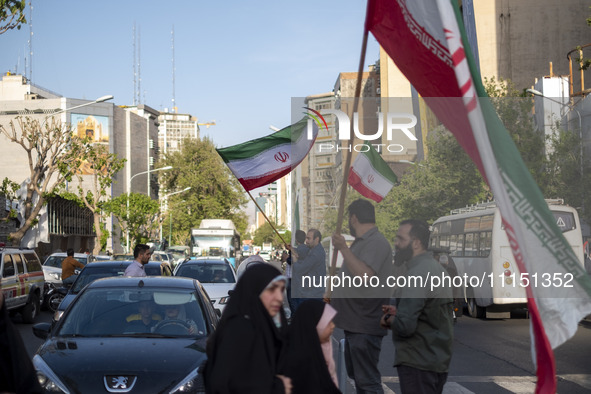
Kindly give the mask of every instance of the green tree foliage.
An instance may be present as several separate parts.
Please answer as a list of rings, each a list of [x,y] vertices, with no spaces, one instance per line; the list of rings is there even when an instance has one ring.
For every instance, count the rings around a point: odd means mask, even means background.
[[[253,243],[256,245],[261,245],[264,243],[272,243],[274,248],[281,248],[283,244],[282,240],[269,223],[266,222],[256,230],[254,234]],[[291,243],[291,232],[280,228],[276,226],[277,230],[281,232],[281,236],[286,243]]]
[[[440,216],[447,214],[449,210],[491,198],[488,190],[474,164],[450,133],[442,130],[431,132],[427,140],[429,155],[427,159],[414,165],[401,178],[399,182],[380,204],[376,204],[376,217],[378,226],[388,239],[393,240],[395,236],[400,221],[410,218],[416,218],[431,222]]]
[[[130,193],[128,194],[123,194],[104,203],[104,209],[112,214],[118,219],[120,230],[120,241],[122,245],[126,245],[126,235],[128,229],[131,249],[137,243],[145,243],[150,240],[158,225],[157,216],[159,212],[159,205],[157,201],[153,200],[148,195],[137,193]],[[129,210],[128,207],[128,197],[129,199]]]
[[[185,239],[189,234],[191,228],[198,228],[202,219],[229,219],[233,221],[238,231],[243,235],[246,231],[248,220],[243,208],[247,201],[242,187],[231,173],[216,151],[212,141],[207,137],[200,139],[184,139],[180,152],[165,154],[160,166],[173,166],[172,170],[161,173],[160,178],[163,188],[162,195],[191,186],[187,192],[172,196],[169,201],[169,211],[173,218],[172,223],[172,233],[175,238]],[[168,239],[169,226],[164,225],[169,222],[168,214],[163,216],[163,234]]]
[[[24,11],[26,4],[26,0],[0,0],[0,35],[11,29],[15,28],[20,29],[21,25],[26,23]]]
[[[514,84],[510,81],[501,78],[497,81],[494,77],[490,79],[484,78],[484,83],[487,93],[491,98],[492,103],[496,109],[500,119],[512,138],[517,148],[520,152],[523,160],[537,184],[542,185],[546,182],[547,176],[545,169],[545,163],[546,159],[545,152],[545,135],[537,129],[532,116],[533,106],[533,100],[526,96],[526,92],[515,89]]]
[[[13,245],[19,245],[24,235],[38,220],[38,215],[46,200],[46,195],[51,194],[60,188],[66,181],[70,181],[86,158],[85,141],[73,135],[69,125],[61,122],[53,117],[41,121],[27,117],[16,117],[7,127],[0,125],[0,133],[4,134],[10,141],[17,144],[25,151],[30,171],[29,176],[25,183],[25,193],[18,198],[24,206],[23,220],[17,230],[9,235]]]

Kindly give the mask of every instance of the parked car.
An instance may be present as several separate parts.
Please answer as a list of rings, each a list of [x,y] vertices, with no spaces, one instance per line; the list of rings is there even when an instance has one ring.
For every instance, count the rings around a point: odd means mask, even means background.
[[[207,337],[216,329],[218,319],[200,283],[190,278],[167,277],[116,277],[96,280],[83,289],[53,328],[50,323],[39,323],[32,328],[36,336],[45,340],[32,359],[42,387],[49,392],[72,392],[91,393],[96,392],[157,393],[204,393],[203,381],[199,371],[206,358],[205,350]],[[150,331],[139,330],[130,322],[130,316],[137,315],[142,303],[152,308],[152,320],[159,320]],[[183,310],[176,319],[166,318],[166,309],[173,307]]]
[[[43,270],[45,278],[45,281],[53,283],[57,285],[61,285],[62,280],[61,276],[62,272],[62,264],[63,260],[67,257],[67,253],[63,252],[61,253],[57,252],[52,254],[47,258],[43,264]],[[74,256],[75,259],[84,265],[88,263],[89,259],[89,255],[82,253],[75,253]]]
[[[76,296],[82,291],[84,287],[95,280],[108,277],[120,277],[124,276],[125,270],[133,261],[104,261],[92,263],[86,266],[81,272],[76,280],[68,290],[64,288],[60,289],[64,296],[54,314],[53,319],[55,321],[59,320],[60,318]],[[172,276],[172,272],[169,266],[161,262],[150,262],[143,267],[147,276]]]
[[[11,314],[20,313],[24,323],[33,323],[40,310],[40,302],[43,298],[44,290],[44,273],[39,259],[35,251],[31,249],[24,249],[8,247],[1,243],[0,248],[0,280],[1,290],[4,296],[6,306]]]
[[[134,255],[132,254],[113,254],[112,256],[112,260],[120,261],[133,260],[134,260]]]
[[[236,283],[236,273],[228,260],[222,257],[199,257],[195,259],[186,260],[175,268],[174,275],[177,276],[186,277],[199,280],[209,296],[214,307],[218,309],[222,312],[229,299],[229,291],[235,287]]]
[[[172,254],[167,252],[161,251],[154,251],[153,255],[151,256],[159,256],[162,262],[163,261],[167,262],[171,265],[170,266],[174,268],[175,264],[175,260]]]
[[[189,258],[190,254],[190,252],[189,254],[190,248],[187,246],[180,246],[176,245],[178,246],[172,246],[166,249],[166,252],[172,254],[174,259],[174,264],[171,265],[175,266],[182,262],[188,258]]]

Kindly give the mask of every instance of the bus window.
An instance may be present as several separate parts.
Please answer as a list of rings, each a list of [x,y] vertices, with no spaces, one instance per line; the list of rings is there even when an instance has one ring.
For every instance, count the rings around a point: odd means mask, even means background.
[[[442,235],[439,239],[439,247],[449,249],[450,245],[449,244],[449,236],[447,235],[443,236]]]
[[[575,221],[573,213],[568,212],[556,211],[551,211],[556,221],[557,226],[559,227],[562,233],[576,229]]]
[[[465,236],[465,240],[464,255],[467,256],[475,256],[476,254],[476,250],[474,242],[474,233],[467,233]]]
[[[480,236],[479,251],[480,256],[486,257],[490,254],[492,242],[492,231],[488,231],[486,232],[482,232]]]

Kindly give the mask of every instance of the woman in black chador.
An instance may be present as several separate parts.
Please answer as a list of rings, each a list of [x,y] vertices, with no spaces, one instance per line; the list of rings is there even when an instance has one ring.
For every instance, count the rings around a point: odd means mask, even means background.
[[[207,393],[254,393],[258,394],[275,393],[291,393],[290,379],[278,373],[282,361],[287,324],[283,310],[283,294],[287,280],[276,268],[267,264],[256,264],[248,267],[240,278],[231,296],[216,330],[209,339],[207,345],[207,354],[208,358],[205,368],[204,376]]]
[[[292,394],[324,394],[339,393],[338,384],[332,350],[331,336],[334,329],[333,319],[337,311],[329,305],[319,300],[306,300],[298,307],[289,329],[289,344],[286,356],[285,374],[291,378],[293,387]]]

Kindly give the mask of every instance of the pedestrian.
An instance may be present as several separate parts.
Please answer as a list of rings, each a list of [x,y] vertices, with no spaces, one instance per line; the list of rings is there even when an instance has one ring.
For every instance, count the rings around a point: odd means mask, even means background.
[[[289,344],[286,359],[285,373],[292,379],[293,388],[292,393],[297,394],[321,394],[340,393],[332,349],[331,335],[334,329],[333,319],[337,312],[331,305],[318,300],[306,300],[300,304],[289,328],[288,340]]]
[[[315,229],[310,229],[306,234],[305,243],[309,250],[303,259],[296,250],[292,250],[292,280],[292,301],[293,307],[292,312],[295,313],[299,305],[306,299],[315,299],[322,300],[325,292],[324,282],[327,273],[326,266],[326,254],[324,248],[321,244],[321,234],[319,230]]]
[[[386,314],[381,319],[382,326],[392,329],[392,336],[396,351],[394,365],[397,369],[402,393],[442,393],[446,380],[452,353],[453,334],[452,289],[448,286],[431,287],[427,286],[408,286],[398,288],[396,305],[386,305],[382,308]],[[424,282],[427,277],[447,275],[445,270],[432,256],[427,250],[429,239],[429,228],[424,221],[410,219],[401,222],[395,239],[395,265],[405,264],[407,268],[407,276],[415,278],[421,277]]]
[[[207,393],[291,393],[291,380],[279,372],[283,362],[287,325],[282,305],[286,279],[278,270],[269,264],[256,263],[250,265],[242,274],[223,313],[215,332],[211,334],[206,346],[207,360],[204,372],[205,384]]]
[[[12,322],[5,304],[2,290],[0,287],[0,393],[32,394],[37,393],[42,393],[43,391],[39,384],[36,372],[20,335],[17,329]]]
[[[62,283],[65,285],[71,285],[75,281],[78,276],[75,272],[76,268],[83,269],[84,265],[74,258],[74,249],[70,248],[66,252],[67,256],[62,262]]]
[[[288,245],[285,246],[288,250],[288,256],[286,262],[287,263],[286,268],[287,286],[286,291],[288,303],[291,313],[295,312],[295,307],[293,303],[292,296],[292,263],[293,259],[292,257],[292,253]],[[302,229],[297,229],[295,233],[296,253],[300,259],[304,259],[307,255],[309,248],[305,244],[306,233]]]
[[[348,375],[355,383],[357,393],[383,393],[381,378],[378,364],[382,341],[388,331],[379,324],[382,314],[382,305],[389,302],[391,290],[387,286],[373,289],[339,287],[334,289],[330,303],[338,312],[335,321],[336,326],[344,330],[345,340],[345,363]],[[333,234],[332,239],[333,245],[343,256],[343,262],[338,275],[343,278],[377,278],[384,283],[392,271],[392,250],[390,244],[379,231],[375,223],[375,209],[370,201],[359,199],[350,204],[348,208],[350,234],[356,238],[349,248],[345,239],[341,234]]]
[[[134,249],[134,261],[127,267],[123,276],[144,277],[147,276],[144,269],[144,265],[148,263],[152,254],[152,250],[149,245],[143,244],[137,244]]]

